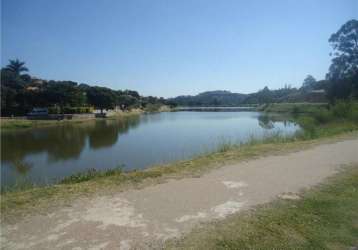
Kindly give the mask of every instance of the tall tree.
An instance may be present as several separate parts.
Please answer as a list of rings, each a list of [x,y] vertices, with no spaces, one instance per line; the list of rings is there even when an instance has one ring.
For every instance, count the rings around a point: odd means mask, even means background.
[[[6,66],[6,70],[8,70],[14,73],[18,76],[20,76],[22,72],[27,72],[28,70],[28,68],[24,66],[25,64],[25,62],[23,62],[18,59],[14,60],[9,60],[9,64]]]
[[[307,75],[302,84],[302,89],[305,90],[309,90],[313,89],[313,85],[316,83],[316,79],[311,75]]]
[[[62,108],[66,106],[75,107],[79,107],[85,105],[86,101],[86,97],[85,92],[78,88],[77,83],[70,81],[49,81],[45,89],[42,94],[43,99],[47,100],[47,106],[51,106],[55,104],[60,106]]]
[[[327,77],[328,79],[333,80],[348,78],[353,76],[358,73],[358,20],[352,19],[344,24],[340,29],[329,38],[329,42],[333,48],[333,53],[330,54],[334,56]]]
[[[116,96],[115,91],[112,90],[108,88],[95,86],[90,88],[89,88],[87,92],[87,96],[89,104],[90,104],[101,110],[101,112],[105,109],[109,109],[114,108],[116,100]]]

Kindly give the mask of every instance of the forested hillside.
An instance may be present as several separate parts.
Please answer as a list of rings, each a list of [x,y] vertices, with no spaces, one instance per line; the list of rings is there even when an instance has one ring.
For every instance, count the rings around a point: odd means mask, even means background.
[[[320,83],[315,82],[310,85],[299,89],[295,88],[286,87],[276,90],[271,90],[267,87],[255,93],[250,94],[232,93],[228,91],[221,90],[204,92],[194,96],[179,96],[168,100],[180,106],[238,106],[255,104],[289,102],[312,102],[317,103],[328,102],[327,89]]]

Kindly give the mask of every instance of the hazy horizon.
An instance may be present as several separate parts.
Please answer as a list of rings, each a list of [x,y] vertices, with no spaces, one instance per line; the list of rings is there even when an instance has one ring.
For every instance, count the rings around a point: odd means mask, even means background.
[[[55,2],[43,0],[2,0],[1,5],[1,49],[1,66],[7,65],[9,59],[18,58],[26,62],[31,75],[50,80],[71,80],[76,82],[109,87],[115,89],[130,89],[138,91],[142,95],[150,95],[168,97],[183,95],[195,95],[204,91],[227,90],[236,93],[253,93],[267,85],[270,89],[280,88],[287,84],[298,88],[307,74],[312,74],[317,80],[324,79],[331,61],[329,54],[332,50],[327,39],[350,19],[358,19],[358,2],[353,0],[309,1],[249,1],[164,1],[160,0],[152,1],[139,0],[133,1],[96,0],[61,1]]]

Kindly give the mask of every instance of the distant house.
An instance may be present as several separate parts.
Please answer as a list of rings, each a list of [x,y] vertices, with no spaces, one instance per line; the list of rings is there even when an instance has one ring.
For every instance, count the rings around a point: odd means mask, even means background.
[[[39,89],[39,87],[35,86],[29,86],[25,89],[28,91],[38,91]]]
[[[31,83],[26,88],[27,91],[38,91],[44,86],[42,85],[46,82],[44,80],[36,78],[32,78],[31,81]]]
[[[43,84],[45,81],[41,79],[33,77],[32,80],[32,84],[37,85],[43,85]]]
[[[102,109],[104,110],[98,109],[94,109],[92,113],[96,114],[107,113],[107,109]]]
[[[126,109],[126,107],[123,103],[122,105],[118,105],[114,107],[114,111],[116,112],[120,112]]]
[[[26,115],[31,116],[47,116],[49,113],[48,108],[33,108],[33,110],[29,113]]]
[[[323,89],[318,89],[316,90],[312,90],[308,93],[321,94],[325,94],[325,90]]]

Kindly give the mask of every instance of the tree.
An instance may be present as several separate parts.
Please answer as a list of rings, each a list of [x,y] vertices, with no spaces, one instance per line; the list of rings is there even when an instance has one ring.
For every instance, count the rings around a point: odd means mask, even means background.
[[[333,48],[333,53],[330,54],[336,56],[332,59],[332,63],[329,69],[329,73],[327,74],[327,78],[331,80],[342,79],[347,78],[353,76],[358,73],[358,21],[353,19],[344,24],[340,29],[329,38],[329,42]]]
[[[10,60],[8,65],[0,70],[1,80],[1,90],[1,115],[5,116],[12,115],[24,115],[30,111],[35,107],[49,107],[54,109],[60,107],[62,112],[81,112],[86,109],[75,109],[73,108],[83,107],[87,105],[92,105],[99,109],[111,109],[118,105],[124,108],[140,107],[142,98],[137,91],[129,90],[113,90],[109,88],[99,87],[93,87],[83,83],[79,85],[75,82],[69,81],[49,81],[32,77],[28,74],[23,73],[29,70],[25,67],[25,63],[17,59],[15,60]]]
[[[330,43],[333,48],[333,53],[330,54],[334,56],[328,73],[326,76],[328,83],[327,91],[329,100],[333,101],[336,99],[358,98],[358,21],[353,19],[345,23],[336,33],[332,34],[329,40]]]
[[[131,106],[136,105],[134,104],[138,103],[138,99],[137,99],[134,97],[133,96],[124,94],[125,95],[122,95],[118,96],[117,101],[117,105],[119,105],[122,109],[126,109]]]
[[[18,59],[14,60],[9,60],[9,64],[6,66],[6,70],[8,70],[14,73],[15,73],[16,76],[20,76],[22,72],[27,72],[28,70],[28,68],[24,66],[25,64],[25,62],[22,62]]]
[[[114,91],[110,89],[103,87],[99,87],[95,86],[88,89],[87,94],[88,102],[92,105],[101,110],[101,112],[105,109],[110,109],[114,108],[116,101],[116,95]]]
[[[307,75],[303,82],[302,87],[302,89],[308,91],[313,89],[314,87],[315,82],[316,84],[316,79],[311,75]]]
[[[358,81],[358,77],[354,77],[356,78],[338,79],[337,79],[329,83],[330,84],[328,89],[327,90],[327,95],[330,102],[333,102],[338,99],[349,99],[350,97],[355,98],[353,97],[358,98],[358,91],[356,90],[355,89],[355,85]]]
[[[85,105],[86,101],[86,93],[79,88],[78,87],[76,82],[66,81],[49,81],[46,88],[42,94],[43,99],[46,99],[48,106],[58,105],[62,108],[66,106],[75,107],[79,107]]]
[[[123,93],[123,94],[132,96],[133,97],[139,99],[140,97],[139,93],[137,91],[129,90],[125,90]]]
[[[16,107],[16,99],[15,101],[16,95],[16,90],[13,89],[5,86],[2,83],[1,88],[1,114],[2,116],[6,116],[13,115],[15,107]]]
[[[16,115],[21,115],[25,112],[23,103],[25,103],[21,99],[22,94],[27,83],[28,75],[17,75],[16,70],[15,64],[9,64],[7,68],[2,68],[1,71],[1,116]]]

